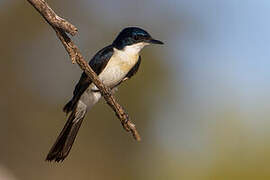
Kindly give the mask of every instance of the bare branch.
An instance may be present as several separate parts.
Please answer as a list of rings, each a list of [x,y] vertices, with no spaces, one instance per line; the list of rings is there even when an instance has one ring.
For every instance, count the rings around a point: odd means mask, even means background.
[[[141,139],[139,134],[136,129],[135,125],[130,121],[128,115],[123,108],[115,99],[112,95],[111,89],[107,88],[99,79],[97,75],[91,68],[85,60],[81,54],[79,49],[71,40],[65,32],[67,32],[74,36],[77,32],[77,28],[73,25],[67,21],[59,17],[48,5],[44,0],[27,0],[30,4],[34,6],[36,9],[51,26],[55,31],[57,36],[60,40],[68,53],[73,63],[77,63],[82,70],[87,74],[100,91],[102,95],[106,101],[115,112],[116,115],[119,119],[123,127],[127,132],[131,132],[134,138],[138,141]]]
[[[64,19],[58,16],[48,5],[44,0],[28,0],[29,4],[30,2],[35,8],[44,18],[51,26],[61,29],[66,32],[74,36],[77,32],[77,28],[73,25]]]

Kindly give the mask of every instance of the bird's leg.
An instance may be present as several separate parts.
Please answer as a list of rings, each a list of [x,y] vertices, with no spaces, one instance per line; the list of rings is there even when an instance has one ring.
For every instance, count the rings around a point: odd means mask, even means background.
[[[130,78],[126,77],[120,82],[123,82],[129,79]]]

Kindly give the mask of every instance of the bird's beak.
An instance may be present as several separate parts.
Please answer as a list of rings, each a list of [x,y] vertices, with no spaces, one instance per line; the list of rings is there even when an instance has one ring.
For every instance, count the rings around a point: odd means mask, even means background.
[[[159,45],[164,44],[163,42],[158,40],[152,39],[151,39],[147,41],[149,42],[147,43],[154,44],[161,44]]]

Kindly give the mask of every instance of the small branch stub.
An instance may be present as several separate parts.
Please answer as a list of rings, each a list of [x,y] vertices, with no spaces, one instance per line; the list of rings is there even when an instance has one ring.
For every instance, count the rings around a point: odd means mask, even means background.
[[[141,139],[139,134],[135,126],[129,119],[128,115],[123,108],[115,99],[112,95],[111,89],[107,88],[99,79],[97,75],[91,68],[85,60],[81,54],[79,49],[71,40],[66,33],[68,33],[74,36],[77,32],[77,28],[66,20],[57,15],[49,6],[44,0],[27,0],[43,17],[51,26],[55,31],[57,36],[62,43],[69,55],[73,64],[76,62],[83,71],[89,76],[92,81],[98,88],[109,106],[115,111],[116,115],[119,119],[123,127],[127,132],[131,132],[135,140],[140,141]]]

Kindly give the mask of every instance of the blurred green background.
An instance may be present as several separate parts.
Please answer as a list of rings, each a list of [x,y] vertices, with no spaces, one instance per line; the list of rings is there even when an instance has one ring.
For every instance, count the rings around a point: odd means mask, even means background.
[[[192,0],[137,0],[131,1],[117,0],[113,1],[95,0],[91,1],[83,0],[74,1],[68,0],[48,1],[49,5],[60,15],[78,27],[80,33],[73,39],[80,48],[84,56],[89,59],[100,49],[112,42],[121,29],[128,26],[138,26],[147,30],[152,36],[165,42],[165,46],[149,46],[142,51],[142,64],[137,75],[120,87],[116,95],[118,100],[128,111],[142,136],[142,142],[136,142],[122,128],[118,120],[103,99],[88,113],[69,156],[63,163],[50,163],[43,161],[65,122],[65,115],[62,111],[63,105],[71,98],[73,89],[82,72],[77,65],[72,65],[67,54],[51,28],[27,1],[16,1],[0,0],[0,32],[1,36],[0,97],[1,124],[0,129],[0,180],[94,179],[99,180],[108,179],[203,180],[225,180],[270,179],[270,102],[270,60],[270,27],[268,20],[270,13],[270,2],[266,0],[252,1],[241,1],[229,0],[225,1],[211,0],[200,1]]]

